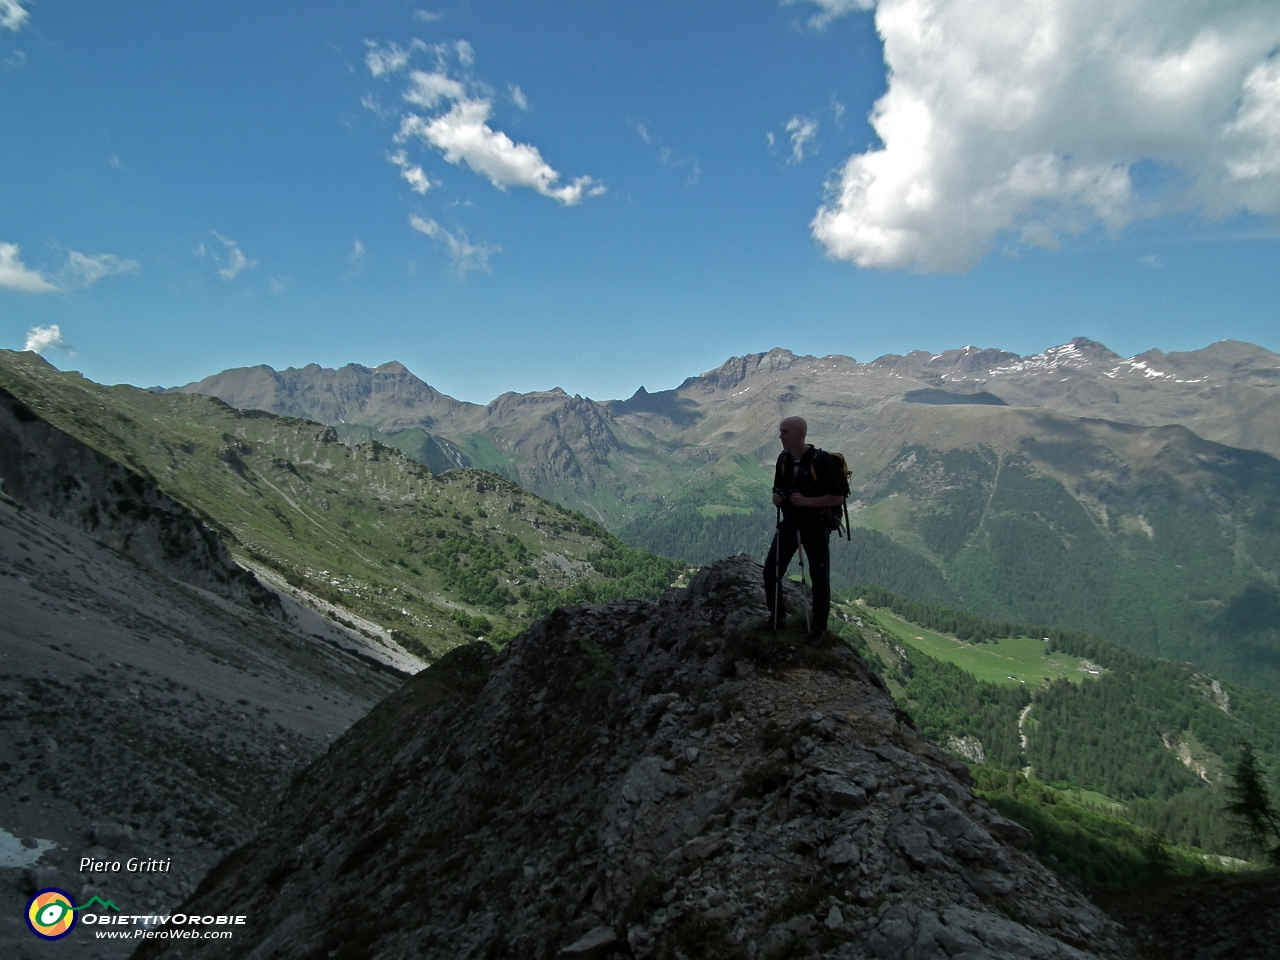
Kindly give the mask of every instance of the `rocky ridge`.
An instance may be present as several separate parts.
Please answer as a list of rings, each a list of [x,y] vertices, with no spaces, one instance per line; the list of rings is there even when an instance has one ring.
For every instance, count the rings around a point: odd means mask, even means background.
[[[248,914],[252,927],[231,941],[148,941],[138,956],[546,957],[727,958],[815,957],[942,958],[1081,958],[1131,956],[1119,927],[1025,852],[1031,836],[973,796],[964,766],[919,735],[896,709],[878,676],[842,642],[819,650],[756,629],[764,614],[758,564],[739,556],[700,571],[688,588],[671,590],[657,605],[635,601],[561,608],[495,654],[482,644],[458,649],[413,679],[364,718],[293,786],[264,832],[217,867],[183,907],[186,912]]]

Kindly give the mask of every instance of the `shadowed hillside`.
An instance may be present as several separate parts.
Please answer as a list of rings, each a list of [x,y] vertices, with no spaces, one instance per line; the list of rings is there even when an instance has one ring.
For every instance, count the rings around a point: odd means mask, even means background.
[[[879,680],[843,645],[817,651],[753,631],[763,614],[758,565],[741,557],[715,565],[655,605],[635,601],[558,610],[495,656],[485,647],[463,648],[414,679],[365,719],[295,786],[272,825],[212,873],[183,910],[244,913],[254,928],[228,941],[148,942],[140,956],[371,957],[552,956],[713,957],[999,957],[1073,958],[1130,956],[1119,928],[1020,849],[1031,836],[972,796],[965,769],[901,722]]]

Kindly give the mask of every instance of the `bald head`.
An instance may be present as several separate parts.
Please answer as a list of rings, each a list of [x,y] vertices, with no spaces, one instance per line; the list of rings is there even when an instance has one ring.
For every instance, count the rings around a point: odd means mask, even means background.
[[[793,430],[797,431],[802,440],[807,436],[807,421],[803,418],[799,416],[790,416],[782,420],[780,424],[780,428],[790,426]]]
[[[799,459],[806,451],[807,422],[799,416],[792,416],[781,420],[779,427],[779,438],[784,449],[791,453],[794,458]]]

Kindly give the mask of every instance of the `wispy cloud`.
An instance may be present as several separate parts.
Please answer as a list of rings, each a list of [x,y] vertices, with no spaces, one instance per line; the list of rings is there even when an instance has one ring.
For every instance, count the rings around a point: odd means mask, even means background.
[[[361,99],[361,105],[366,109],[373,113],[381,119],[385,120],[395,117],[398,112],[396,108],[384,106],[378,99],[371,94],[365,94]]]
[[[530,108],[528,100],[525,94],[518,85],[509,85],[508,92],[513,103],[523,112],[528,112]]]
[[[1138,261],[1151,269],[1161,269],[1164,265],[1163,258],[1155,254],[1141,256]]]
[[[627,122],[646,146],[657,146],[657,158],[660,165],[668,168],[684,170],[686,175],[686,185],[692,185],[700,181],[701,171],[700,163],[697,157],[690,155],[681,155],[663,142],[663,138],[654,132],[646,122],[633,119]]]
[[[400,168],[402,177],[414,192],[424,194],[435,185],[421,167],[411,162],[405,150],[401,149],[387,155],[387,161]]]
[[[74,347],[63,339],[59,325],[54,324],[46,327],[37,326],[29,329],[26,336],[24,350],[40,355],[49,350],[58,350],[74,354]]]
[[[810,28],[819,31],[825,29],[830,23],[838,18],[857,11],[868,11],[875,8],[877,0],[809,0],[821,8],[821,12],[811,16],[807,22]],[[783,0],[785,6],[793,5],[799,0]]]
[[[347,258],[349,266],[348,276],[351,276],[359,272],[363,267],[367,257],[367,251],[363,242],[358,238],[353,241],[352,248]]]
[[[21,29],[29,17],[29,13],[24,9],[20,0],[0,0],[0,29],[7,29],[15,32]]]
[[[488,260],[491,255],[500,251],[501,247],[471,244],[464,230],[460,228],[454,233],[449,232],[434,220],[411,214],[409,221],[412,228],[443,245],[451,259],[453,267],[460,275],[475,271],[489,272]]]
[[[280,296],[284,294],[292,284],[293,280],[291,276],[271,277],[268,282],[268,292],[274,296]]]
[[[29,293],[50,293],[88,287],[109,276],[139,271],[139,261],[110,254],[89,255],[73,250],[66,250],[66,262],[56,273],[58,283],[54,283],[38,270],[27,267],[21,260],[20,249],[16,244],[0,243],[0,288]]]
[[[136,260],[124,258],[111,254],[87,255],[71,249],[68,253],[68,260],[61,273],[71,285],[88,287],[109,276],[134,272],[140,270],[140,263]]]
[[[403,48],[394,43],[381,46],[371,41],[366,41],[367,51],[365,61],[367,68],[374,77],[380,77],[403,70],[409,63],[414,50],[425,50],[427,45],[415,39],[408,48]]]
[[[423,23],[431,23],[441,20],[444,16],[444,12],[433,12],[421,9],[415,9],[412,16],[415,21]]]
[[[234,280],[244,270],[258,266],[261,261],[248,259],[235,241],[226,238],[216,231],[210,231],[211,235],[224,246],[225,254],[220,254],[204,244],[200,244],[194,252],[197,257],[209,257],[218,268],[219,275],[226,281]]]
[[[685,171],[685,183],[690,186],[699,182],[701,175],[700,163],[697,157],[690,155],[680,155],[665,145],[659,148],[658,159],[662,166]]]
[[[809,146],[817,135],[820,126],[816,119],[795,115],[788,122],[785,128],[790,136],[792,146],[791,155],[788,163],[795,164],[802,162],[806,156],[816,152]]]
[[[0,288],[27,293],[50,293],[58,291],[58,287],[45,278],[39,271],[27,267],[21,260],[19,244],[0,242]]]

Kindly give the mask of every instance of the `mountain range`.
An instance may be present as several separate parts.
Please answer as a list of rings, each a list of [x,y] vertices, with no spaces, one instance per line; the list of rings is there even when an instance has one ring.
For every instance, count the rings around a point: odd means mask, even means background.
[[[1192,352],[1121,357],[1095,341],[1079,339],[1034,356],[970,347],[931,354],[888,355],[864,364],[844,356],[802,357],[781,349],[735,358],[670,390],[601,402],[559,390],[504,394],[486,405],[462,402],[439,393],[401,365],[232,369],[176,390],[216,396],[228,405],[327,422],[345,439],[391,444],[435,472],[470,465],[501,474],[555,502],[581,510],[631,544],[701,564],[739,550],[761,555],[773,528],[767,497],[779,418],[796,413],[809,419],[811,440],[845,454],[852,471],[853,542],[832,552],[836,587],[874,582],[904,596],[959,607],[989,618],[1055,624],[1100,634],[1146,654],[1193,661],[1234,679],[1280,692],[1280,592],[1280,356],[1260,347],[1226,340]]]

